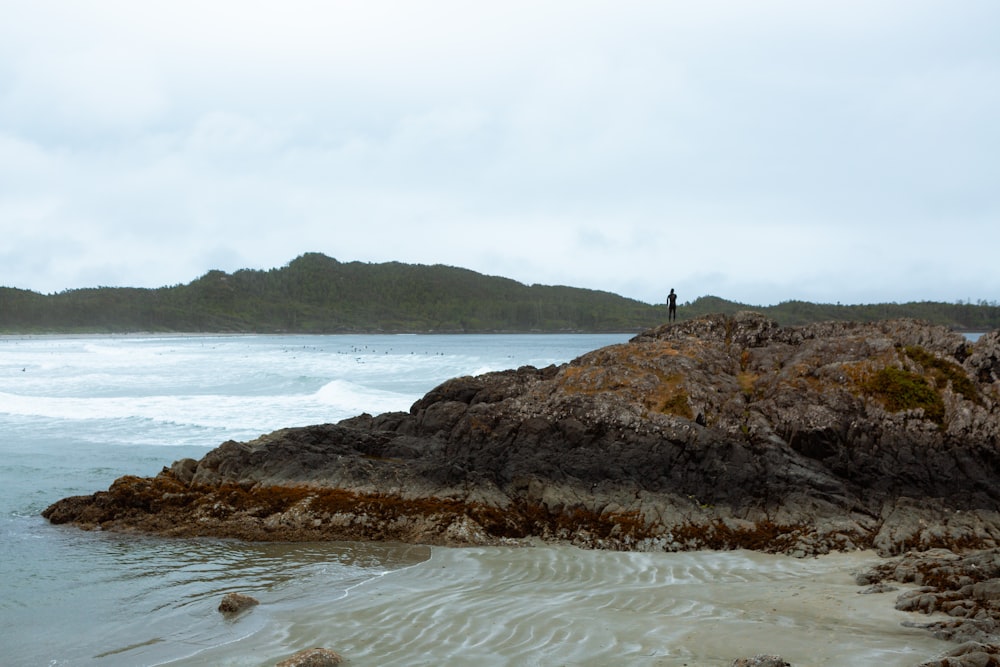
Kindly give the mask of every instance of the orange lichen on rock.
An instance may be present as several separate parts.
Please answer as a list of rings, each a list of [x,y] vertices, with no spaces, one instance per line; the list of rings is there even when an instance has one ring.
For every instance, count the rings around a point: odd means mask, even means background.
[[[565,367],[557,378],[557,389],[567,395],[582,394],[592,396],[613,393],[652,412],[678,416],[690,419],[694,416],[684,384],[684,376],[673,360],[684,355],[673,346],[665,343],[645,343],[633,349],[622,346],[613,346],[588,355]]]

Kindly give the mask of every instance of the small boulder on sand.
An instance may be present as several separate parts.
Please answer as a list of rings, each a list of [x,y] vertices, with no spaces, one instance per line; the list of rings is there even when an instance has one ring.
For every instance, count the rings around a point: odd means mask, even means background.
[[[737,658],[733,661],[731,667],[790,667],[790,664],[777,655],[765,655],[760,654],[750,657]]]
[[[289,658],[278,663],[275,667],[333,667],[342,664],[343,658],[337,653],[329,649],[323,648],[313,648],[300,651]]]

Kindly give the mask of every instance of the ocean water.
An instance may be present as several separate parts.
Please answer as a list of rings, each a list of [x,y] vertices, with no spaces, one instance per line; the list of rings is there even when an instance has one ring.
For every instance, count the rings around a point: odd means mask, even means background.
[[[757,652],[783,652],[796,665],[911,665],[947,646],[900,623],[909,617],[893,610],[891,597],[858,595],[849,572],[875,560],[865,552],[802,561],[750,553],[618,554],[543,546],[519,549],[446,549],[397,544],[333,543],[283,544],[211,540],[176,540],[85,531],[48,524],[39,513],[58,498],[104,490],[121,474],[152,475],[181,457],[197,458],[227,439],[246,440],[282,427],[335,421],[364,412],[404,410],[427,391],[448,378],[532,364],[562,363],[590,350],[628,339],[628,335],[342,336],[48,336],[0,338],[0,665],[271,665],[300,649],[323,645],[343,652],[351,665],[728,665],[732,658]],[[222,595],[233,590],[254,595],[262,604],[233,620],[215,611]]]
[[[180,457],[199,457],[226,439],[246,440],[282,427],[335,421],[364,412],[404,410],[427,391],[450,377],[532,364],[561,363],[591,349],[627,339],[626,335],[514,336],[156,336],[0,337],[0,665],[136,665],[192,660],[203,648],[230,643],[267,625],[265,608],[236,624],[221,623],[215,610],[220,595],[235,589],[266,597],[322,584],[325,598],[334,599],[360,582],[428,559],[427,548],[355,544],[275,545],[206,540],[175,541],[87,532],[49,525],[38,514],[58,498],[105,489],[123,474],[151,475]]]

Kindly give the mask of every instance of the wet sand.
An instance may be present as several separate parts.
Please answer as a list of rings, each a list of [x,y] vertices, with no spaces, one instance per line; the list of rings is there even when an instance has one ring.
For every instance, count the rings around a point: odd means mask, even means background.
[[[323,645],[343,653],[352,667],[419,665],[570,665],[727,666],[737,657],[761,653],[778,653],[795,666],[913,666],[950,648],[920,629],[902,627],[901,622],[928,620],[893,609],[898,592],[862,595],[851,574],[879,560],[871,551],[800,559],[742,551],[666,554],[618,553],[545,546],[532,548],[434,548],[427,561],[367,581],[342,594],[325,598],[319,591],[262,605],[264,628],[228,646],[206,651],[187,664],[270,665],[300,649]]]

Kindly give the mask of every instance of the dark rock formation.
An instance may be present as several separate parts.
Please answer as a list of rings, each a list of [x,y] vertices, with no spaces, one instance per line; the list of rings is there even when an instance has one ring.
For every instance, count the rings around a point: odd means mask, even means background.
[[[905,320],[871,324],[827,323],[786,329],[754,313],[714,316],[648,330],[627,343],[597,350],[559,367],[519,369],[447,381],[416,402],[408,413],[364,414],[338,423],[282,430],[245,443],[228,441],[197,462],[184,459],[150,480],[124,476],[106,492],[61,500],[44,512],[52,522],[115,530],[138,530],[170,535],[212,535],[262,539],[384,539],[446,544],[491,543],[533,537],[601,548],[657,550],[748,548],[801,555],[871,546],[887,556],[909,550],[991,548],[1000,545],[1000,330],[971,343],[947,329]]]

